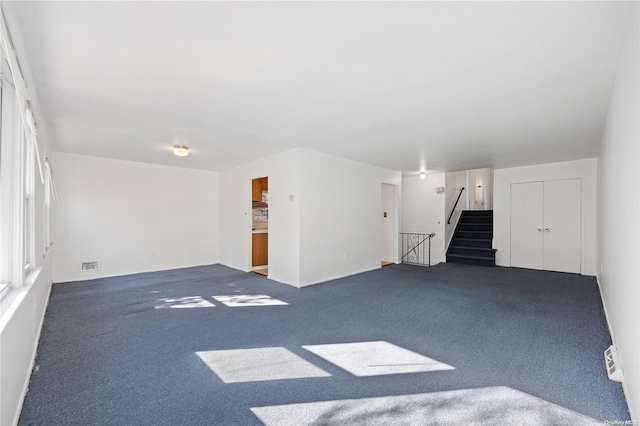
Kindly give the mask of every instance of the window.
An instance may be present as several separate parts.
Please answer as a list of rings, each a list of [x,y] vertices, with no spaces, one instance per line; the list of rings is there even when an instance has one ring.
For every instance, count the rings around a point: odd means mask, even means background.
[[[11,154],[6,143],[4,143],[5,137],[5,115],[6,105],[3,87],[5,82],[3,73],[0,77],[0,294],[9,286],[11,278],[10,275],[10,264],[8,255],[10,226],[10,218],[8,214],[7,208],[10,202],[9,196],[8,178],[7,178],[10,154]]]
[[[23,162],[22,176],[23,184],[23,221],[22,225],[23,235],[23,266],[27,271],[34,266],[33,239],[34,235],[34,223],[33,194],[34,190],[33,179],[34,175],[33,158],[33,145],[26,140],[22,131],[20,141],[22,146]]]
[[[1,65],[2,75],[0,79],[1,86],[0,107],[0,239],[0,291],[4,292],[10,284],[18,285],[21,281],[22,273],[15,269],[17,258],[23,258],[17,255],[20,251],[16,252],[19,219],[16,215],[22,212],[22,208],[18,209],[15,202],[18,188],[22,183],[20,177],[22,166],[20,155],[21,139],[19,114],[15,100],[15,90],[10,80],[11,76],[7,62],[3,60]]]
[[[46,255],[51,250],[53,243],[52,239],[51,220],[52,209],[51,208],[52,199],[55,199],[55,197],[53,185],[54,185],[51,166],[47,158],[45,160],[45,171],[44,216],[44,251]]]
[[[37,128],[28,99],[28,95],[20,68],[0,9],[0,130],[0,298],[6,294],[9,287],[19,287],[23,284],[27,272],[36,267],[35,246],[35,167],[37,163],[40,173],[41,182],[44,183],[36,140]]]
[[[31,143],[25,135],[33,133],[33,127],[26,120],[26,105],[19,98],[12,80],[11,69],[4,57],[1,64],[0,128],[0,298],[10,286],[18,287],[23,284],[25,275],[28,271],[36,266],[34,244],[35,217],[34,209],[36,149],[35,140]]]

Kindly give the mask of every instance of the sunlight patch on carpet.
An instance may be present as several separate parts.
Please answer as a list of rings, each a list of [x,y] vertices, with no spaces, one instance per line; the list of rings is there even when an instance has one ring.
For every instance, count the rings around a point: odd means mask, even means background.
[[[447,370],[454,370],[455,368],[449,365],[384,341],[302,346],[303,348],[319,356],[356,376],[372,376],[409,373],[429,372]]]
[[[218,296],[213,296],[213,298],[221,302],[227,306],[232,307],[266,306],[288,305],[288,303],[273,298],[267,295],[220,295]]]
[[[210,307],[214,307],[215,305],[199,296],[187,296],[189,297],[175,298],[166,298],[158,299],[157,303],[154,307],[155,309],[172,308],[193,308]]]
[[[225,383],[233,383],[320,377],[328,377],[332,375],[326,372],[286,349],[281,347],[263,348],[196,352],[199,358]]]
[[[407,395],[306,403],[251,408],[252,412],[267,426],[303,425],[315,424],[328,425],[389,425],[393,424],[412,425],[466,425],[601,425],[601,422],[568,409],[505,386]]]

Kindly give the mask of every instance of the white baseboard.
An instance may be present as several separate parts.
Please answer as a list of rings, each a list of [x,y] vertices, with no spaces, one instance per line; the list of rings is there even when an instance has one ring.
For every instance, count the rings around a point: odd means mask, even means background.
[[[611,326],[610,316],[603,298],[603,292],[600,281],[600,277],[596,274],[596,279],[600,295],[601,302],[603,307],[607,324],[608,329],[612,340],[612,344],[617,348],[615,335]],[[624,374],[623,374],[622,382],[621,382],[625,398],[630,413],[632,424],[638,424],[639,420],[635,414],[636,412],[632,400],[629,395]],[[623,372],[624,373],[624,362],[620,359],[620,366]],[[603,363],[603,368],[605,368],[604,365],[604,360]]]

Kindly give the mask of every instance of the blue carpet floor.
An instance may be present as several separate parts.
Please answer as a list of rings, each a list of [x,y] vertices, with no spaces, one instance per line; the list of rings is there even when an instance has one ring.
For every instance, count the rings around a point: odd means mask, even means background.
[[[262,424],[255,412],[273,413],[264,407],[408,395],[467,395],[479,389],[507,389],[510,395],[533,397],[600,421],[622,421],[630,419],[620,384],[607,380],[602,353],[611,343],[595,278],[576,275],[509,268],[488,268],[455,264],[441,264],[430,268],[396,265],[298,290],[262,277],[217,265],[54,285],[45,318],[34,371],[20,419],[20,425],[246,425]],[[455,368],[446,370],[358,377],[302,346],[382,341],[403,348]],[[262,348],[279,348],[321,375],[279,380],[232,381],[213,371],[203,360],[202,352]],[[266,295],[287,305],[229,307],[213,296],[225,296]],[[231,364],[225,374],[239,374]],[[254,298],[258,305],[269,299]],[[296,373],[287,366],[284,373]]]

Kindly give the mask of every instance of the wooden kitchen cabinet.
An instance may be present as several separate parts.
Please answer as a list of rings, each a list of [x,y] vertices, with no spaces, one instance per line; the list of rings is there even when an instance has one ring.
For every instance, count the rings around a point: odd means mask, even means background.
[[[252,233],[252,266],[259,266],[268,265],[268,233]]]
[[[252,181],[252,200],[253,202],[257,202],[261,201],[261,184],[260,179],[256,179]]]
[[[252,182],[252,201],[257,202],[262,202],[262,191],[268,191],[268,177],[263,177],[265,178],[255,179]]]

